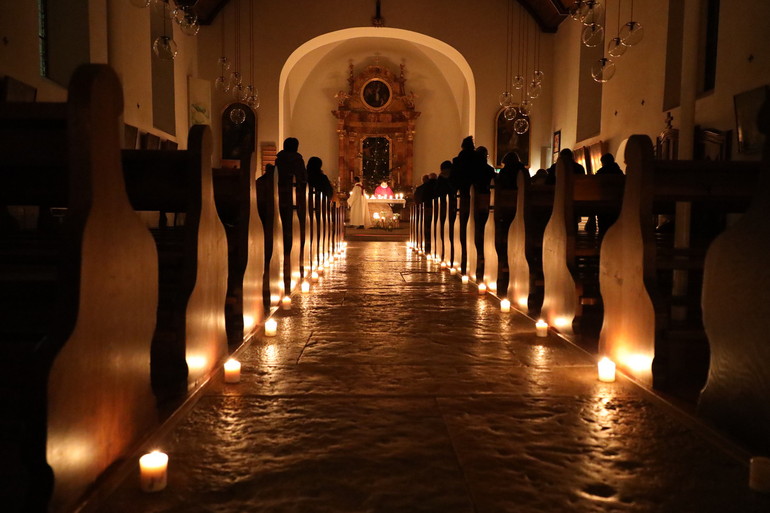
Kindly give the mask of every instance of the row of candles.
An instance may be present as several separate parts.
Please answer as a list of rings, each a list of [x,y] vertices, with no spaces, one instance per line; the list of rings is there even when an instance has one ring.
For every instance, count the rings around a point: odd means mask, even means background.
[[[168,455],[157,449],[144,455],[139,458],[140,476],[140,487],[143,492],[152,493],[164,490],[167,486]],[[309,294],[312,283],[317,283],[326,270],[330,268],[332,263],[346,256],[347,242],[341,242],[336,253],[331,255],[325,255],[324,263],[316,268],[311,274],[308,280],[303,280],[300,286],[301,294]],[[228,384],[240,384],[242,364],[234,358],[230,358],[223,364],[224,376],[224,382]],[[276,337],[278,330],[277,321],[271,317],[266,320],[264,326],[264,336],[269,337]],[[292,301],[290,295],[285,295],[280,301],[281,308],[287,310],[291,308]]]
[[[598,369],[598,380],[604,382],[615,382],[616,365],[611,359],[604,357],[599,360],[597,365]],[[452,266],[450,262],[443,261],[436,255],[427,254],[426,257],[429,262],[437,262],[443,270],[448,269],[451,275],[455,275],[461,272],[461,266]],[[535,323],[536,333],[537,337],[547,337],[549,329],[549,325],[544,319],[540,319]],[[497,286],[493,284],[488,285],[483,282],[479,282],[477,286],[479,295],[486,295],[488,288],[494,292]],[[500,300],[500,306],[501,312],[506,313],[511,311],[511,301],[505,297]],[[408,242],[407,247],[421,256],[426,253],[412,242]],[[467,284],[471,281],[467,274],[461,274],[461,283]],[[526,307],[527,301],[525,297],[519,302],[520,306]]]
[[[368,199],[398,199],[396,200],[404,199],[404,193],[397,193],[394,195],[385,195],[381,194],[375,195],[369,195],[365,193],[364,196]]]

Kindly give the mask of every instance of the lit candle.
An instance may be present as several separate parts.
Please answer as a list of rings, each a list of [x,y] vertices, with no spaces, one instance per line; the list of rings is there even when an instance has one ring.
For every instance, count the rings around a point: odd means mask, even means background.
[[[454,267],[450,267],[450,269],[449,270],[451,275],[455,275],[457,272],[457,271]]]
[[[442,268],[446,268],[447,267],[447,263],[444,261],[443,260],[440,264],[441,269]]]
[[[317,273],[319,276],[324,274],[324,270],[325,270],[326,265],[325,263],[317,268]]]
[[[598,379],[603,382],[615,382],[615,374],[616,364],[606,357],[603,357],[598,363]]]
[[[537,336],[540,337],[546,337],[548,333],[548,325],[544,320],[540,319],[541,320],[538,320],[536,324],[536,328]]]
[[[241,366],[240,362],[234,359],[230,359],[225,362],[224,367],[224,371],[225,383],[240,383],[240,378]]]
[[[510,312],[511,304],[509,300],[505,298],[501,300],[500,304],[501,312],[505,313]]]
[[[311,281],[316,282],[318,281],[319,277],[319,275],[317,271],[313,271],[311,274]]]
[[[301,292],[304,293],[309,293],[310,289],[310,283],[307,281],[303,281],[301,285]]]
[[[770,458],[758,456],[750,458],[750,476],[749,485],[752,490],[763,493],[770,493]]]
[[[491,282],[488,286],[489,290],[493,292],[496,292],[497,288],[497,286],[496,282]]]
[[[487,287],[485,283],[479,283],[478,288],[478,293],[481,295],[485,294],[487,290]]]
[[[168,456],[164,453],[156,450],[144,455],[139,459],[140,469],[140,485],[143,492],[157,492],[166,488],[167,482],[167,474]]]
[[[265,335],[269,337],[275,336],[277,332],[277,324],[276,320],[272,319],[268,319],[265,323]]]
[[[281,303],[282,309],[287,310],[291,308],[291,297],[289,296],[284,296],[281,301]]]
[[[466,275],[464,275],[461,277],[461,281],[463,284],[467,284],[469,281],[469,277]]]

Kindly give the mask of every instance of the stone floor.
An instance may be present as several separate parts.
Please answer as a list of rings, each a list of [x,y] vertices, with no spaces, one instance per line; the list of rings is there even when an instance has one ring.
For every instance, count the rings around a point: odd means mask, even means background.
[[[401,242],[351,242],[346,260],[336,265],[308,295],[295,295],[292,310],[276,312],[280,333],[276,338],[259,337],[242,352],[243,376],[241,384],[212,383],[189,416],[157,444],[171,456],[167,490],[149,495],[138,490],[138,471],[113,493],[100,511],[121,513],[366,512],[399,513],[422,512],[531,513],[554,512],[770,512],[770,501],[748,490],[747,465],[711,443],[708,438],[627,381],[608,384],[596,381],[593,360],[558,337],[536,338],[532,321],[519,313],[501,314],[496,298],[478,295],[475,288],[409,254]]]

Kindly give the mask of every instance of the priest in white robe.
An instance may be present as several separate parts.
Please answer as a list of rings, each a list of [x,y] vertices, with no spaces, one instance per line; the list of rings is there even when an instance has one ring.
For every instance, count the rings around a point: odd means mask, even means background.
[[[368,204],[367,199],[364,193],[364,189],[359,177],[354,177],[355,183],[349,197],[348,202],[350,209],[350,223],[353,227],[364,228],[368,228],[370,224],[368,213]]]

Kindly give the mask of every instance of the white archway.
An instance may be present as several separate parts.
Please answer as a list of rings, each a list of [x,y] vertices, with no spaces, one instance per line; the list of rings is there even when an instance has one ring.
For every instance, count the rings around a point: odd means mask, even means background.
[[[286,87],[288,79],[297,64],[308,54],[323,47],[358,38],[373,38],[394,39],[408,42],[431,49],[443,55],[457,67],[465,82],[465,101],[461,102],[466,109],[463,114],[465,134],[473,135],[475,131],[476,108],[475,103],[476,90],[474,77],[470,66],[462,54],[447,43],[424,34],[407,30],[391,28],[357,27],[332,32],[313,38],[296,49],[289,57],[282,68],[279,80],[278,103],[278,140],[282,141],[285,137],[286,117]]]

